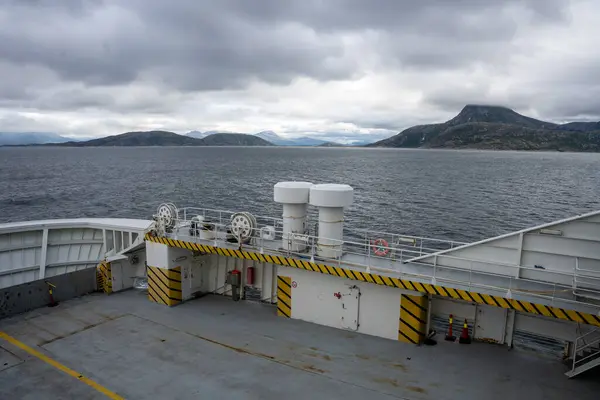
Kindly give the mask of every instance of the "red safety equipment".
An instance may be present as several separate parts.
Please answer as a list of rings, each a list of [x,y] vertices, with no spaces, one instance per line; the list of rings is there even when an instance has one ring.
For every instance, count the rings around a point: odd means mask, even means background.
[[[466,318],[465,320],[460,338],[459,339],[459,343],[462,344],[470,344],[471,342],[471,336],[470,338],[469,333],[468,326]]]
[[[448,332],[445,338],[446,341],[449,341],[454,342],[456,339],[455,335],[454,337],[453,334],[453,316],[451,313],[449,316],[449,327]]]
[[[50,301],[48,305],[50,307],[54,307],[58,304],[54,299],[53,292],[53,288],[57,287],[51,283],[47,281],[44,282],[48,285],[49,297],[49,299]]]
[[[249,285],[253,285],[254,283],[255,272],[255,268],[253,267],[249,267],[247,268],[247,272],[246,283]]]
[[[386,256],[389,252],[388,243],[385,239],[379,238],[372,242],[372,246],[374,254],[378,256],[382,257]]]

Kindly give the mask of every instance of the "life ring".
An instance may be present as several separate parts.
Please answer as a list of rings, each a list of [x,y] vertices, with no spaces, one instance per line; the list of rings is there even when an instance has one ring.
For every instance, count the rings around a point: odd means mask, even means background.
[[[373,242],[372,247],[374,254],[381,257],[385,257],[389,252],[390,250],[388,247],[388,242],[384,239],[381,238],[377,239]]]

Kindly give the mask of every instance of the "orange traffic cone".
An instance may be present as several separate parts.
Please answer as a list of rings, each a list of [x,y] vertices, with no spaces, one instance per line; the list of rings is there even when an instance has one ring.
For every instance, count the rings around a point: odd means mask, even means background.
[[[455,335],[454,337],[453,334],[453,316],[454,315],[450,314],[449,319],[449,325],[448,332],[445,338],[446,341],[449,341],[454,342],[456,339]]]
[[[460,338],[459,339],[459,343],[462,344],[470,344],[471,342],[471,336],[470,338],[469,333],[468,326],[466,318],[465,320]]]

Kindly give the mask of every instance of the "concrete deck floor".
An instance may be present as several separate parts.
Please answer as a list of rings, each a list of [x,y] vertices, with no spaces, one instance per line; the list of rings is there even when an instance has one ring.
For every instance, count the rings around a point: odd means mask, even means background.
[[[437,346],[418,347],[394,341],[335,329],[275,316],[275,307],[244,302],[237,303],[219,296],[208,296],[170,308],[149,302],[143,292],[128,291],[107,296],[96,294],[65,302],[54,308],[44,308],[0,321],[0,330],[128,399],[162,398],[177,399],[205,398],[210,399],[445,399],[598,399],[600,395],[600,374],[593,371],[569,381],[564,375],[566,366],[530,353],[509,351],[504,347],[475,343],[468,346],[439,341]],[[105,396],[80,381],[0,339],[0,399],[101,399]]]

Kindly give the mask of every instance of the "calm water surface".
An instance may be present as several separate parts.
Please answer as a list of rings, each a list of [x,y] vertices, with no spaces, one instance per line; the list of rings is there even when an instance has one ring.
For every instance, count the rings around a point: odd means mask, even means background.
[[[146,148],[0,148],[0,222],[69,217],[134,217],[149,218],[161,202],[172,201],[180,207],[187,206],[247,211],[262,215],[279,216],[282,208],[273,202],[273,184],[284,180],[303,180],[318,183],[347,183],[355,188],[355,204],[347,211],[347,220],[353,227],[470,241],[561,218],[600,209],[600,154],[379,149],[303,148],[221,148],[150,147]]]

